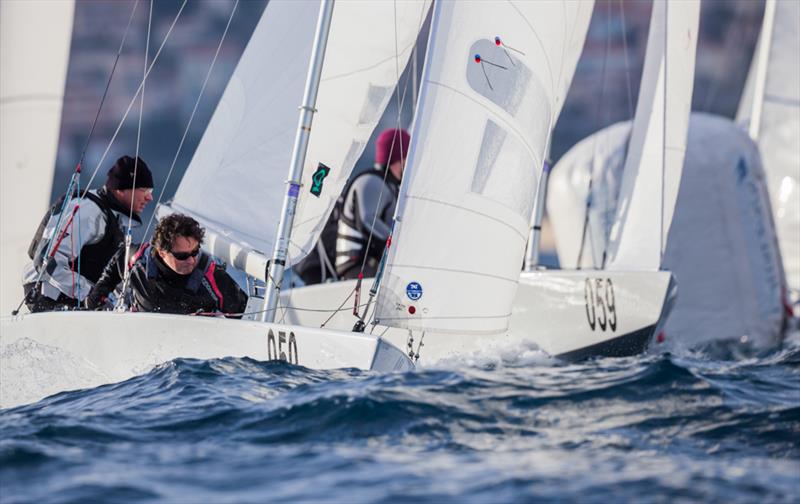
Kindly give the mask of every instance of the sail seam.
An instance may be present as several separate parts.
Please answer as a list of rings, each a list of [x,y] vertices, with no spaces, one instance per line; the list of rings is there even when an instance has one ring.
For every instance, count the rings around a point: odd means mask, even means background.
[[[504,315],[468,316],[435,316],[413,317],[409,317],[405,316],[401,317],[380,317],[380,321],[393,320],[424,321],[425,320],[453,320],[476,319],[501,319],[510,317],[513,314],[509,313]],[[495,331],[498,332],[505,332],[503,331]],[[438,328],[436,332],[439,332]]]
[[[321,79],[322,82],[329,82],[338,79],[347,77],[366,71],[379,67],[387,62],[400,57],[408,51],[410,51],[416,43],[416,37],[414,41],[402,49],[398,54],[394,54],[371,65],[358,68],[349,72],[343,73]]]
[[[538,157],[526,140],[524,135],[500,114],[499,114],[485,104],[460,90],[438,81],[428,80],[427,82],[431,85],[439,86],[443,88],[451,91],[471,101],[486,111],[499,122],[502,122],[505,128],[516,135],[517,139],[527,150],[534,162],[534,166],[540,166],[543,161],[539,155]]]
[[[421,270],[438,271],[442,271],[452,273],[457,273],[488,278],[510,282],[515,284],[518,282],[518,278],[508,278],[490,274],[464,270],[418,265],[409,265],[393,263],[389,265],[394,269],[401,268],[405,268]]]
[[[457,205],[439,200],[411,195],[407,195],[406,199],[414,199],[418,200],[442,205],[454,208],[473,214],[478,215],[498,223],[510,229],[519,236],[521,240],[527,242],[527,238],[525,235],[509,224],[499,219],[483,213]]]

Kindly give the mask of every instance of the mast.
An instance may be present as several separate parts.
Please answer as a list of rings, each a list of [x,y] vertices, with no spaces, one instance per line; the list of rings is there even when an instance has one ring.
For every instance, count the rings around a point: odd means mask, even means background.
[[[760,42],[757,47],[758,53],[755,55],[757,63],[753,91],[751,115],[748,128],[748,135],[756,141],[759,131],[764,99],[764,91],[770,50],[771,46],[775,12],[775,0],[766,0]]]
[[[544,206],[546,198],[547,187],[551,166],[548,158],[544,162],[538,188],[534,212],[528,242],[528,249],[526,254],[524,271],[532,271],[538,266],[541,229],[544,211]]]
[[[287,184],[287,192],[284,198],[281,216],[272,257],[268,267],[265,305],[260,317],[263,322],[273,322],[280,294],[281,283],[285,268],[289,242],[300,189],[303,167],[305,160],[315,107],[334,4],[334,0],[322,0],[310,62],[309,70],[304,93],[303,103],[300,108],[300,112]]]

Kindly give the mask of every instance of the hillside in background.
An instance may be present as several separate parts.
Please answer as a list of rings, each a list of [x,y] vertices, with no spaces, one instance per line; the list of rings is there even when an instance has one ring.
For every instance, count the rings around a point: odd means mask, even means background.
[[[156,174],[156,185],[162,187],[173,160],[175,168],[165,191],[165,199],[173,194],[266,3],[255,0],[240,2],[181,151],[176,155],[203,82],[235,2],[226,0],[202,0],[187,2],[146,82],[138,151]],[[53,197],[57,197],[65,188],[67,177],[80,158],[130,18],[131,24],[92,138],[89,142],[84,166],[94,169],[117,128],[144,74],[145,48],[148,41],[149,2],[126,0],[78,0],[66,88]],[[551,156],[554,161],[579,140],[610,124],[633,117],[646,44],[651,4],[646,1],[597,0],[586,44],[559,122],[555,128]],[[759,30],[764,6],[749,0],[703,0],[693,109],[734,117]],[[183,3],[177,0],[158,0],[152,14],[148,58],[151,62]],[[101,176],[116,158],[136,151],[140,104],[136,101],[100,169]],[[380,128],[396,122],[397,104],[392,100]],[[407,99],[400,122],[408,128],[411,120],[411,99]],[[368,146],[358,166],[362,168],[372,163],[372,146]],[[420,73],[424,51],[418,53]]]

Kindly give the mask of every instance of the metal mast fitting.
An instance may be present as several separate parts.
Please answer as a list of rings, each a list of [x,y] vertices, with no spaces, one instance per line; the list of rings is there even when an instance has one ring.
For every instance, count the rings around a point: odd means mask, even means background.
[[[288,249],[299,192],[313,118],[324,58],[334,5],[334,0],[322,0],[311,57],[309,70],[304,93],[303,103],[300,108],[300,113],[287,184],[287,192],[284,198],[281,217],[277,233],[273,255],[268,267],[265,305],[260,320],[273,323],[280,294],[281,283],[285,269]]]

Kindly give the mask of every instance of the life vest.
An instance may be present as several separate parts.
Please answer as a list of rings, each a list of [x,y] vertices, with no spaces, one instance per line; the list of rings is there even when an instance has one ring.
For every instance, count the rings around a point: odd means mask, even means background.
[[[132,285],[134,293],[134,303],[140,305],[139,308],[148,311],[157,311],[169,313],[193,313],[197,311],[215,311],[225,312],[225,300],[215,278],[215,271],[220,266],[205,253],[201,253],[198,264],[182,285],[177,285],[165,277],[156,261],[155,250],[151,249],[148,244],[144,244],[131,259],[132,269]]]
[[[85,192],[85,198],[93,202],[106,215],[106,225],[101,240],[96,243],[84,245],[76,258],[71,261],[70,266],[71,271],[79,272],[82,276],[95,283],[99,280],[104,268],[124,240],[124,236],[119,224],[119,220],[106,199],[91,192]],[[60,214],[63,207],[66,195],[62,195],[50,208],[42,219],[28,248],[28,256],[33,260],[37,271],[41,270],[42,264],[46,261],[45,254],[52,238],[43,238],[44,232],[50,220]],[[71,199],[79,197],[77,191],[71,195]]]
[[[361,177],[367,175],[375,175],[383,177],[383,172],[376,169],[371,169],[362,172],[349,180],[338,197],[330,214],[320,234],[317,247],[292,269],[300,276],[307,285],[320,283],[323,277],[322,272],[323,268],[327,268],[326,264],[336,265],[336,248],[340,222],[344,216],[344,206],[346,198],[354,182]],[[320,253],[324,253],[325,258],[321,257]],[[321,243],[322,251],[318,250]]]
[[[362,216],[358,214],[358,194],[353,195],[352,217],[348,216],[344,207],[350,192],[358,179],[363,176],[375,176],[383,179],[385,167],[363,172],[353,179],[347,189],[343,192],[337,228],[335,252],[335,266],[338,274],[343,275],[362,264],[366,256],[380,260],[385,244],[382,240],[378,240],[373,236],[372,240],[369,239],[370,231],[364,224]],[[388,174],[384,183],[389,186],[396,199],[398,191],[398,184],[395,178]],[[393,214],[395,205],[390,201],[384,201],[383,213],[389,212]],[[392,215],[378,215],[385,222],[391,220]]]

